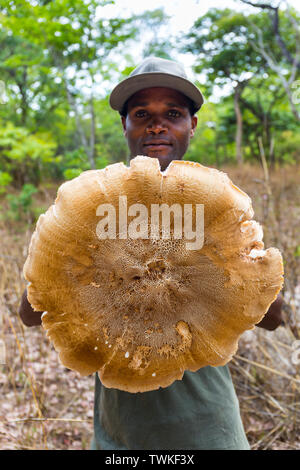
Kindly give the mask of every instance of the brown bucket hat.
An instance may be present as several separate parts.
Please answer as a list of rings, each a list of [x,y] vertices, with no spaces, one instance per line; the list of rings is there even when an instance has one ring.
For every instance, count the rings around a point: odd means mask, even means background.
[[[137,67],[132,71],[128,78],[119,83],[113,90],[110,96],[110,106],[115,110],[121,112],[126,101],[135,93],[143,89],[153,87],[165,87],[174,89],[180,92],[189,98],[194,104],[195,112],[199,110],[204,102],[204,98],[201,92],[188,78],[182,65],[176,62],[170,60],[154,57],[150,57],[146,59]]]

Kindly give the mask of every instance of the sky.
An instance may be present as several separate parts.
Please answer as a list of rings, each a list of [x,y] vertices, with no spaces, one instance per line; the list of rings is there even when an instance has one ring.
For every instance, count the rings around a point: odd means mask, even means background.
[[[161,7],[169,17],[168,24],[164,27],[163,32],[172,36],[178,36],[182,33],[187,33],[197,18],[205,14],[211,8],[230,8],[236,11],[246,11],[250,13],[258,12],[259,10],[250,6],[245,5],[239,0],[151,0],[151,2],[145,2],[142,0],[115,0],[114,4],[99,7],[99,17],[104,18],[113,18],[120,17],[124,18],[140,14],[147,10],[152,11]],[[195,61],[193,54],[180,54],[176,51],[173,58],[182,63],[185,67],[187,74],[192,81],[199,80],[205,80],[205,76],[200,74],[196,76],[192,68]],[[131,43],[129,53],[136,61],[136,66],[142,60],[143,40],[140,40],[135,43]],[[99,81],[96,86],[98,92],[104,95],[111,91],[111,87],[116,85],[113,80],[103,82],[103,78],[99,76]],[[212,99],[218,100],[220,96],[231,92],[231,90],[226,88],[214,90]],[[127,66],[126,58],[118,57],[120,71]],[[299,0],[289,0],[289,5],[299,10]],[[278,5],[280,2],[282,10],[287,0],[272,0],[273,5]],[[260,0],[251,0],[259,3]],[[118,76],[115,80],[119,80]],[[269,4],[272,1],[268,0]]]
[[[239,0],[151,0],[151,2],[145,2],[142,0],[115,0],[115,4],[101,7],[101,16],[114,17],[119,15],[123,17],[128,17],[134,14],[139,14],[147,10],[154,10],[159,8],[163,8],[165,12],[170,18],[168,25],[171,34],[177,34],[181,32],[186,33],[193,24],[196,19],[203,15],[211,8],[230,8],[234,10],[240,10],[252,13],[258,12],[259,10],[250,6],[245,5]],[[192,68],[192,64],[195,58],[190,54],[185,54],[178,57],[184,64],[189,75],[193,75]],[[299,0],[288,0],[289,5],[299,10]],[[287,0],[274,0],[271,2],[275,5],[281,4],[282,9]],[[260,0],[251,0],[258,3]]]
[[[115,0],[115,5],[108,5],[101,10],[104,11],[109,15],[114,16],[116,12],[122,12],[129,15],[132,13],[136,14],[141,13],[146,10],[152,10],[163,7],[167,14],[171,16],[171,22],[174,29],[184,30],[192,25],[195,19],[206,13],[209,8],[230,8],[238,10],[247,10],[253,12],[257,10],[244,4],[239,0],[167,0],[152,0],[148,3],[141,0]],[[299,0],[289,0],[288,4],[299,10]],[[274,0],[272,3],[277,5],[280,2],[284,8],[285,1],[283,0]],[[255,2],[259,3],[259,0],[252,0]]]
[[[196,19],[207,12],[208,9],[213,8],[230,8],[236,10],[245,10],[252,13],[259,10],[244,4],[239,0],[164,0],[151,0],[151,2],[144,2],[141,0],[115,0],[115,5],[108,5],[101,8],[101,12],[113,17],[119,13],[125,16],[130,16],[130,14],[139,14],[146,10],[154,10],[158,8],[163,8],[167,14],[171,17],[170,20],[171,27],[174,32],[182,31],[186,32]],[[289,0],[288,3],[293,7],[299,10],[299,0]],[[276,5],[281,3],[281,8],[284,8],[285,0],[273,0],[272,3]],[[252,0],[255,2],[259,3],[259,0]],[[270,0],[267,2],[271,4]]]

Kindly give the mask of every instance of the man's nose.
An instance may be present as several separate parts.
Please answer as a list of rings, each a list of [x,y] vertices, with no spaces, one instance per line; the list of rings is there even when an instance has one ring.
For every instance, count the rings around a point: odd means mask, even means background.
[[[150,134],[159,134],[167,132],[168,129],[166,124],[163,119],[159,118],[153,118],[147,127],[147,132]]]

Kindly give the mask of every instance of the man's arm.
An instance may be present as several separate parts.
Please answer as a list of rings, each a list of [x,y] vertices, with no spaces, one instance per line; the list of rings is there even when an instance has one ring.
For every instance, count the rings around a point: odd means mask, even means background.
[[[41,325],[41,316],[43,312],[34,311],[31,305],[28,300],[27,295],[27,289],[25,289],[22,296],[21,303],[19,309],[19,314],[21,319],[25,325],[29,327],[34,326]]]
[[[278,294],[276,300],[272,303],[263,319],[256,326],[266,329],[270,331],[274,330],[279,326],[283,324],[284,324],[281,310],[283,302],[283,298],[281,294]]]
[[[263,319],[256,326],[266,329],[271,331],[274,330],[283,323],[283,319],[281,310],[283,302],[283,298],[281,294],[278,294],[276,300],[272,303]],[[43,312],[34,311],[31,305],[28,300],[27,295],[27,289],[25,289],[21,299],[21,303],[19,309],[19,314],[21,319],[27,327],[41,325],[41,316]]]

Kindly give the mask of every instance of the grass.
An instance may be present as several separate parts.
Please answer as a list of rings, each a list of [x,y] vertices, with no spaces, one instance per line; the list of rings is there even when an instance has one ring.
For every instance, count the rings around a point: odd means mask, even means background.
[[[239,343],[239,349],[230,363],[230,368],[240,403],[241,413],[248,438],[252,449],[300,449],[300,366],[292,361],[296,346],[300,349],[300,343],[294,343],[299,339],[300,325],[300,242],[299,238],[300,202],[299,167],[278,168],[269,175],[269,181],[262,168],[251,166],[242,168],[224,168],[235,184],[251,196],[255,213],[254,218],[263,225],[265,246],[277,246],[283,253],[285,270],[284,303],[284,324],[272,333],[258,328],[244,334]],[[18,316],[18,307],[25,284],[22,271],[34,225],[29,222],[1,220],[0,227],[1,246],[0,257],[0,338],[4,344],[6,352],[6,364],[0,365],[0,449],[89,449],[92,433],[94,376],[81,378],[77,373],[65,368],[60,364],[56,353],[40,327],[26,328]],[[35,198],[35,206],[47,208],[53,201],[57,187],[53,186],[39,191]]]

